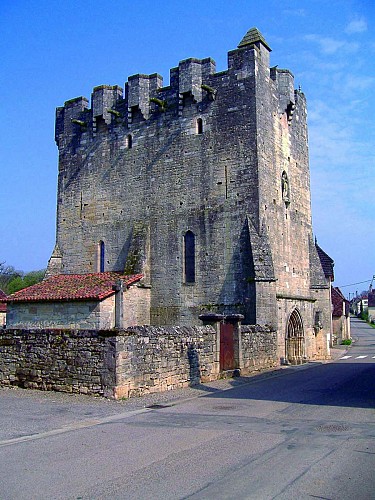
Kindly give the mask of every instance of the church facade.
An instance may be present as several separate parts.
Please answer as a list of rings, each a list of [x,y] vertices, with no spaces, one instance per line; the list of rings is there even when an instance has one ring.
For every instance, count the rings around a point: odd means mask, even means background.
[[[170,71],[170,84],[165,87],[161,76],[139,74],[129,77],[125,87],[103,85],[93,89],[91,104],[83,97],[70,100],[56,111],[56,140],[59,151],[59,160],[56,245],[48,266],[47,275],[116,272],[126,275],[143,275],[142,286],[149,288],[150,306],[146,320],[152,325],[199,325],[201,314],[243,315],[242,324],[270,326],[278,332],[278,357],[291,362],[328,357],[331,326],[330,291],[331,276],[324,270],[312,233],[306,102],[304,94],[294,88],[294,77],[289,70],[269,66],[270,47],[256,28],[248,31],[235,50],[228,52],[228,70],[217,73],[212,58],[183,60]]]

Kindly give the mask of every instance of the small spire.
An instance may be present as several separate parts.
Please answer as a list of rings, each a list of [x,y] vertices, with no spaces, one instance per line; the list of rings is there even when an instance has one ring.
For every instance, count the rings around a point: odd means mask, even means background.
[[[239,48],[261,42],[270,52],[272,50],[271,49],[258,29],[254,27],[249,30],[242,39],[238,46],[238,48]]]

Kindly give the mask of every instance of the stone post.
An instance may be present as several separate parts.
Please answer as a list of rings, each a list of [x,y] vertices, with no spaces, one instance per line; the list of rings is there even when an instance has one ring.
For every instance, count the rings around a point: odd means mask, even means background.
[[[118,280],[114,286],[113,285],[113,289],[116,293],[115,294],[115,328],[118,329],[122,329],[123,327],[123,300],[124,284],[122,280]]]
[[[210,313],[199,315],[199,319],[203,322],[204,325],[209,325],[215,328],[216,334],[215,351],[214,356],[214,360],[215,366],[214,371],[217,376],[220,372],[220,322],[224,320],[224,315],[220,314]]]

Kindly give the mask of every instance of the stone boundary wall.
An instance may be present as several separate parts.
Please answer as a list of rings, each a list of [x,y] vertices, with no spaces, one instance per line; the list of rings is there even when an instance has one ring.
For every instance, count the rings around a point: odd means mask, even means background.
[[[219,355],[217,347],[217,331],[213,326],[169,327],[137,326],[121,331],[63,330],[5,330],[0,333],[0,385],[7,386],[14,385],[28,388],[89,394],[115,398],[128,397],[174,389],[220,378]],[[257,369],[277,366],[276,349],[276,333],[257,326],[241,326],[241,350],[242,354],[241,373],[245,374]]]
[[[277,332],[262,326],[256,325],[241,325],[242,368],[241,373],[246,374],[258,369],[274,367],[279,365],[279,360],[277,356]]]
[[[105,337],[105,332],[88,330],[54,330],[6,330],[0,333],[0,385],[13,385],[28,388],[101,395],[111,397],[116,378],[115,375],[116,337]]]
[[[219,360],[216,351],[216,330],[210,326],[172,327],[139,326],[127,329],[126,334],[118,337],[116,370],[117,378],[115,397],[126,397],[174,389],[209,381],[217,379],[219,375]]]

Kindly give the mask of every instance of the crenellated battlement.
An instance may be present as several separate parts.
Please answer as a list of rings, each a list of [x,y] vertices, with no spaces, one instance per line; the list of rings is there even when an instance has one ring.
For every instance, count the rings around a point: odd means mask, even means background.
[[[206,98],[211,98],[216,91],[209,86],[210,76],[215,73],[216,65],[212,58],[198,59],[190,58],[180,62],[178,67],[170,69],[170,86],[163,87],[163,77],[156,73],[150,75],[136,74],[129,77],[125,85],[125,93],[120,86],[101,85],[94,88],[91,97],[91,108],[88,107],[89,101],[84,97],[75,98],[65,102],[63,107],[56,108],[56,142],[60,145],[61,135],[81,134],[90,130],[94,135],[101,127],[121,124],[122,126],[129,127],[136,117],[146,121],[155,113],[164,112],[168,109],[169,114],[181,115],[184,100],[187,96],[191,96],[194,102],[200,102]]]
[[[228,85],[233,87],[235,93],[240,81],[257,78],[258,67],[262,66],[270,77],[269,82],[275,85],[279,96],[279,114],[287,113],[289,122],[292,118],[296,102],[294,95],[294,78],[290,71],[269,67],[269,54],[271,50],[259,31],[255,27],[247,32],[236,49],[228,52],[228,69],[220,73],[216,73],[216,64],[212,58],[197,59],[193,58],[184,59],[175,67],[170,70],[170,85],[163,87],[163,77],[156,73],[150,74],[136,74],[128,77],[124,90],[119,86],[101,85],[94,88],[91,97],[91,108],[86,97],[80,97],[66,101],[63,107],[56,108],[56,141],[60,149],[77,144],[81,135],[86,134],[93,138],[99,133],[120,128],[131,129],[136,126],[147,125],[150,120],[158,119],[163,114],[171,119],[182,117],[186,106],[195,105],[197,117],[204,111],[209,110],[211,104],[222,91],[228,94]]]

